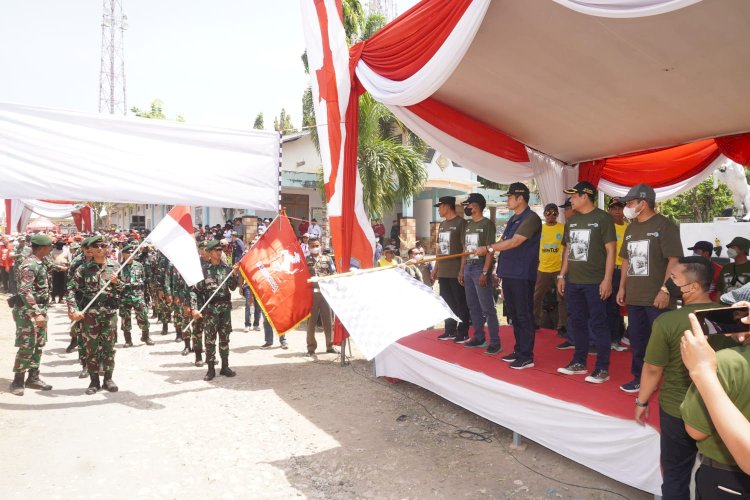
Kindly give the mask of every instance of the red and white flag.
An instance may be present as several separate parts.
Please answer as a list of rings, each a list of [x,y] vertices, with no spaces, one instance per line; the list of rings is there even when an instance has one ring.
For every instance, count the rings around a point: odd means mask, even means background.
[[[357,168],[358,94],[352,91],[352,78],[349,65],[349,50],[343,25],[341,0],[300,0],[315,114],[325,181],[328,214],[337,270],[343,273],[353,267],[363,269],[373,267],[374,235],[364,208],[361,183]]]
[[[183,205],[176,205],[170,211],[159,223],[149,235],[147,240],[154,244],[172,263],[181,274],[188,286],[196,284],[204,278],[194,236],[194,228],[189,208]]]

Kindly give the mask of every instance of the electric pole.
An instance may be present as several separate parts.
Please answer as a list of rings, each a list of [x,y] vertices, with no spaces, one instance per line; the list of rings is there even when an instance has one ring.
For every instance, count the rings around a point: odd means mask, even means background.
[[[127,16],[122,13],[122,0],[103,0],[101,57],[100,70],[99,113],[106,112],[110,114],[122,112],[123,115],[127,114],[125,69],[124,60],[124,32],[127,28]]]

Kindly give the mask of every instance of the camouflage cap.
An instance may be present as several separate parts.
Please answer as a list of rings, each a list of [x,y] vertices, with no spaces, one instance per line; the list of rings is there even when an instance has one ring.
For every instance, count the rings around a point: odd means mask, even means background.
[[[210,251],[218,247],[220,247],[221,243],[219,240],[211,240],[206,243],[205,248],[206,251]]]
[[[78,250],[81,246],[79,243],[74,241],[74,242],[70,244],[69,248],[71,249],[69,250]]]
[[[53,241],[49,236],[42,234],[37,234],[31,238],[31,244],[38,246],[48,246],[52,245]]]

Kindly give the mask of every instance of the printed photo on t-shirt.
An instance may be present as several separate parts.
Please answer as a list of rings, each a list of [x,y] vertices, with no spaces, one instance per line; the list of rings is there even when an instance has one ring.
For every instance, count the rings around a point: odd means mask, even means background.
[[[587,262],[588,260],[591,234],[591,229],[572,229],[570,232],[570,250],[568,258],[571,261],[578,261]]]
[[[465,236],[465,252],[472,252],[476,251],[479,245],[479,233],[467,233]],[[472,259],[477,259],[480,258],[476,255],[471,255],[467,258]]]
[[[634,241],[629,241],[627,249],[629,266],[628,267],[628,276],[649,276],[649,240],[638,240]]]
[[[439,255],[450,255],[450,235],[451,235],[450,231],[439,232],[438,239],[438,251]]]

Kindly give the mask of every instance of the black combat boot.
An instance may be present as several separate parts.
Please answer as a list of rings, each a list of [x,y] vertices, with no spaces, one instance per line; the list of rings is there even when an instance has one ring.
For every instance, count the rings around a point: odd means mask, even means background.
[[[230,368],[228,362],[228,354],[223,354],[225,355],[221,355],[222,365],[222,367],[219,374],[228,377],[234,377],[237,373],[231,369]]]
[[[181,342],[182,340],[182,331],[181,329],[177,329],[176,332],[175,342]]]
[[[157,312],[155,308],[154,307],[152,313],[151,317],[152,319],[156,319],[157,317]]]
[[[197,367],[201,367],[203,366],[202,351],[196,347],[195,352],[195,366]]]
[[[101,387],[100,381],[98,373],[93,373],[89,374],[91,382],[85,392],[88,395],[92,395],[102,388]]]
[[[212,380],[215,376],[215,366],[214,362],[209,362],[208,365],[208,370],[205,376],[204,377],[204,381],[208,381]]]
[[[82,369],[77,378],[84,379],[90,376],[89,375],[89,374],[87,366],[85,363],[82,363]]]
[[[154,343],[152,340],[151,340],[148,332],[142,332],[141,341],[150,346],[155,344]]]
[[[25,386],[28,388],[36,389],[45,391],[53,389],[51,385],[47,384],[39,378],[39,369],[29,370]]]
[[[73,338],[72,337],[70,343],[66,348],[66,353],[71,353],[75,351],[77,349],[78,345],[77,339]]]
[[[168,322],[163,322],[162,331],[161,330],[161,335],[167,335],[168,331]]]
[[[10,385],[9,390],[11,394],[18,396],[24,396],[24,382],[25,372],[16,372],[14,375],[14,379]]]
[[[191,351],[190,344],[190,340],[189,338],[184,340],[185,347],[181,354],[184,356],[187,356]]]
[[[105,372],[103,383],[103,386],[107,391],[112,392],[117,392],[119,389],[112,379],[112,372]]]
[[[123,346],[124,348],[128,348],[133,346],[131,333],[129,332],[124,332],[124,334],[125,342]]]

